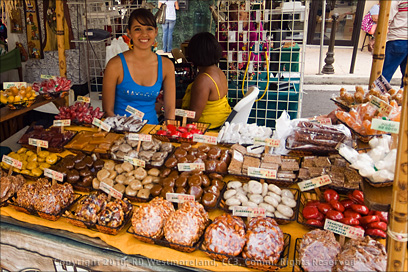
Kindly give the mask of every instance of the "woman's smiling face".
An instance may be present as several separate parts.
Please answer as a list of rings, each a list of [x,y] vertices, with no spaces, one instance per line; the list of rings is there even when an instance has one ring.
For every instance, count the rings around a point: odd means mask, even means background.
[[[128,35],[133,41],[134,46],[139,48],[142,49],[150,48],[154,43],[156,37],[158,33],[158,29],[152,26],[148,25],[143,25],[137,20],[133,20],[130,30],[128,28]]]

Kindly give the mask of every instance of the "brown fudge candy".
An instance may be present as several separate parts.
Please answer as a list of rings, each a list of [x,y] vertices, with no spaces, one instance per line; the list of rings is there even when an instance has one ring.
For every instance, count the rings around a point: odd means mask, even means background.
[[[294,179],[296,178],[296,174],[291,171],[278,171],[277,174],[277,178],[279,179],[283,178],[288,179]]]
[[[325,174],[325,171],[323,167],[309,167],[308,170],[309,168],[310,177],[312,178],[321,176]]]
[[[268,169],[277,170],[279,169],[279,164],[273,163],[271,163],[261,162],[261,164],[260,168]]]
[[[310,179],[310,175],[309,170],[308,168],[300,168],[298,176],[300,179],[305,180]]]
[[[298,171],[299,169],[299,164],[296,160],[292,161],[287,161],[283,160],[281,167],[281,170],[286,171]]]
[[[346,178],[345,187],[350,188],[357,188],[361,181],[362,183],[362,178],[359,173],[355,170],[354,169],[346,168],[344,172],[344,174]]]
[[[344,174],[341,172],[329,172],[329,175],[332,181],[333,186],[342,187],[344,186]]]
[[[263,158],[263,162],[268,163],[272,163],[280,165],[282,164],[282,160],[280,155],[269,154],[265,154]]]
[[[242,173],[245,175],[247,175],[248,166],[249,167],[259,167],[260,165],[260,159],[249,156],[245,156],[244,159],[244,161],[242,169]]]
[[[328,157],[317,157],[315,160],[315,166],[318,167],[327,167],[331,166],[331,163]]]
[[[343,171],[344,172],[346,168],[344,167],[333,165],[330,167],[330,172],[341,173],[343,174],[344,177]]]
[[[231,174],[237,174],[241,175],[242,173],[242,168],[243,162],[241,162],[235,159],[232,159],[228,168],[228,172]]]
[[[314,160],[317,157],[313,156],[308,156],[303,158],[302,164],[301,166],[305,168],[314,167],[315,167]]]
[[[236,150],[240,152],[240,153],[245,155],[247,152],[246,148],[244,146],[237,144],[235,144],[231,146],[231,150]]]
[[[347,161],[345,159],[341,158],[336,158],[333,163],[333,165],[342,167],[346,167],[347,165]]]

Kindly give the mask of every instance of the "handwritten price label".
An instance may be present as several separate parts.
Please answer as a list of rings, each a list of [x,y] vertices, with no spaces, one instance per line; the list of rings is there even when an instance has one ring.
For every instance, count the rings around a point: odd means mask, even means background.
[[[179,163],[177,164],[178,168],[178,171],[191,171],[197,169],[202,170],[200,171],[205,171],[205,164],[203,163]]]
[[[248,176],[250,176],[260,178],[272,179],[276,179],[277,175],[277,170],[259,168],[253,167],[248,167]]]
[[[123,196],[124,195],[112,187],[107,184],[103,182],[101,182],[99,188],[103,191],[109,195],[113,196],[113,197],[118,199],[122,199]]]
[[[48,168],[45,168],[44,171],[44,176],[48,177],[52,179],[56,179],[54,180],[60,181],[62,182],[64,177],[63,173],[52,170]]]
[[[332,180],[331,180],[329,175],[325,175],[318,177],[308,180],[297,183],[301,191],[306,191],[320,187],[328,184],[332,183]]]
[[[146,164],[147,163],[143,160],[138,159],[129,157],[130,156],[124,156],[124,161],[128,162],[135,166],[139,167],[143,167],[144,168]]]
[[[204,135],[198,134],[193,134],[193,141],[203,143],[217,145],[217,137],[213,136]]]
[[[91,98],[89,97],[82,96],[78,96],[77,99],[78,102],[90,103],[91,102]]]
[[[47,75],[43,75],[43,74],[39,77],[42,79],[55,79],[56,77],[57,76]]]
[[[280,140],[278,139],[274,139],[268,138],[264,139],[258,138],[254,138],[254,140],[253,144],[256,145],[263,145],[273,147],[279,147],[280,145]]]
[[[386,132],[389,133],[393,133],[397,134],[399,133],[399,129],[400,123],[398,122],[385,120],[379,119],[375,118],[377,119],[372,119],[371,129],[373,129]]]
[[[48,141],[40,140],[32,138],[29,138],[29,145],[30,145],[43,148],[48,148]]]
[[[130,140],[141,141],[147,141],[151,142],[152,140],[152,135],[145,134],[141,134],[132,133],[128,134],[128,136],[129,141]]]
[[[170,193],[166,193],[166,200],[170,201],[171,202],[178,203],[182,203],[188,201],[195,201],[195,196],[193,195],[186,194]]]
[[[18,88],[25,87],[27,87],[27,82],[4,82],[3,85],[3,89],[7,89],[14,86]]]
[[[264,217],[266,216],[265,209],[263,208],[259,208],[243,206],[234,206],[233,209],[233,214],[234,216],[247,217],[257,217],[259,216]]]
[[[180,109],[176,109],[175,111],[175,115],[178,116],[190,118],[195,118],[195,113],[196,115],[195,111],[191,111]]]
[[[372,96],[371,100],[368,102],[372,105],[378,109],[380,113],[381,113],[386,116],[389,116],[393,108],[391,105],[377,97],[373,96]]]
[[[111,126],[100,120],[96,118],[94,118],[92,124],[108,132],[111,130]]]
[[[23,168],[22,167],[22,162],[8,156],[4,155],[3,154],[2,161],[3,162],[13,167],[15,167],[19,169]]]
[[[144,113],[128,105],[125,110],[130,113],[130,114],[135,116],[142,120],[144,116]]]
[[[342,235],[347,237],[355,239],[360,237],[364,237],[364,230],[347,225],[343,224],[339,222],[328,219],[325,219],[324,229],[331,231],[336,234]]]
[[[62,120],[54,120],[53,122],[53,126],[59,127],[62,126],[70,126],[71,124],[71,120],[69,119],[66,119]]]

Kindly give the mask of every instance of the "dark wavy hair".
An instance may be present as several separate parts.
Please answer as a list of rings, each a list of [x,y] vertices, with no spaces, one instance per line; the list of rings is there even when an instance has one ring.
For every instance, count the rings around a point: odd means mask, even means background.
[[[214,35],[208,32],[202,32],[193,36],[189,42],[188,47],[188,55],[190,60],[197,66],[210,66],[218,63],[222,55],[222,48],[218,42]]]
[[[154,16],[148,9],[140,8],[135,10],[130,14],[130,16],[128,22],[128,29],[130,30],[132,24],[134,20],[138,21],[141,25],[146,26],[151,26],[155,28],[157,28],[157,24]]]

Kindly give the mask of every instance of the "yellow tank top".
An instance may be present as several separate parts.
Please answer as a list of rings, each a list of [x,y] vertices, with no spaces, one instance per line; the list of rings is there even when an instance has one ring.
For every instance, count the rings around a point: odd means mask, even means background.
[[[212,77],[207,73],[203,73],[206,75],[212,80],[216,87],[218,94],[218,100],[214,101],[207,101],[206,105],[204,109],[198,122],[207,123],[211,123],[210,129],[216,128],[222,126],[225,121],[228,117],[231,112],[231,109],[228,103],[227,97],[225,96],[221,99],[218,86]],[[186,92],[182,100],[182,109],[189,109],[190,105],[191,95],[191,89],[194,82],[187,86]]]

